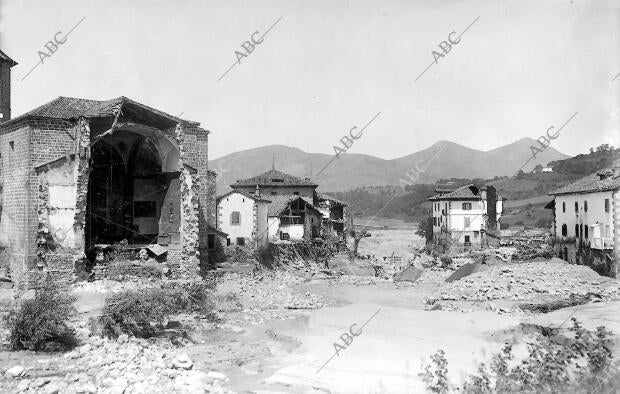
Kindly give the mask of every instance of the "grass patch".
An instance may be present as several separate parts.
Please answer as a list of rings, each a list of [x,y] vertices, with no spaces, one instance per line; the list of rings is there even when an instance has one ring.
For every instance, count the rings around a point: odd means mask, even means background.
[[[212,321],[217,320],[212,299],[212,290],[208,282],[170,282],[158,287],[144,289],[125,291],[106,298],[102,315],[91,321],[91,332],[100,335],[115,338],[122,334],[126,334],[141,338],[148,338],[156,335],[164,329],[165,324],[172,316],[183,313],[196,313]]]

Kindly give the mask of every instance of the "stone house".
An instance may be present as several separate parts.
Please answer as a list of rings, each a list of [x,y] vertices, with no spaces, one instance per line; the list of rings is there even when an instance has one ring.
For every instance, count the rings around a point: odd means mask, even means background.
[[[249,194],[240,190],[233,190],[217,198],[217,212],[218,228],[228,234],[226,244],[247,245],[262,247],[267,246],[267,218],[268,206],[271,201],[260,197],[260,193],[254,194]]]
[[[318,185],[307,178],[302,179],[277,170],[273,166],[272,169],[261,174],[247,179],[237,181],[229,186],[236,191],[242,191],[248,194],[254,194],[258,193],[265,198],[272,200],[279,196],[283,197],[277,201],[292,201],[296,195],[301,197],[315,209],[321,213],[322,217],[319,222],[320,234],[331,233],[341,237],[346,237],[347,203],[338,200],[316,190]],[[271,210],[270,218],[275,218],[279,214]],[[275,230],[271,229],[270,240]],[[298,227],[294,227],[296,232]]]
[[[26,283],[31,272],[48,271],[60,280],[71,279],[75,262],[85,258],[93,260],[100,250],[121,243],[137,248],[158,245],[157,254],[176,276],[195,276],[199,271],[199,263],[207,261],[210,247],[219,235],[215,227],[215,173],[207,168],[209,131],[201,128],[199,123],[182,119],[124,97],[104,101],[60,97],[16,118],[10,118],[10,93],[5,87],[3,73],[0,91],[3,117],[0,124],[0,268],[15,282]],[[11,69],[3,65],[2,72]]]
[[[301,179],[291,175],[282,172],[274,168],[262,174],[246,179],[237,181],[229,186],[233,189],[243,191],[249,194],[255,193],[257,186],[262,196],[269,199],[271,196],[282,195],[297,195],[308,198],[314,199],[315,189],[319,186],[308,178]]]
[[[556,254],[561,258],[571,263],[582,264],[590,266],[601,274],[610,276],[617,277],[617,267],[614,248],[617,244],[616,239],[620,233],[613,215],[618,214],[616,201],[620,200],[620,162],[616,167],[603,170],[596,173],[582,178],[557,190],[550,193],[555,200],[546,207],[553,209],[554,220],[552,229]]]
[[[453,246],[479,248],[491,241],[489,235],[495,239],[499,228],[499,221],[503,208],[503,200],[497,193],[494,187],[489,185],[478,186],[471,184],[454,189],[436,188],[436,195],[428,199],[432,204],[433,236],[433,244],[445,248]]]

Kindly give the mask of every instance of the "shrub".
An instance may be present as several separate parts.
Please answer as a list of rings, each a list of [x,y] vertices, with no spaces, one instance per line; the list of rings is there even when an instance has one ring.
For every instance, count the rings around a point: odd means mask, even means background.
[[[608,387],[615,383],[609,373],[612,369],[611,332],[603,327],[599,327],[594,331],[585,330],[577,320],[573,318],[573,325],[569,330],[575,337],[563,341],[554,334],[547,336],[539,335],[534,342],[528,344],[528,356],[515,364],[511,344],[506,343],[501,352],[495,354],[492,358],[489,371],[484,363],[479,365],[477,374],[469,375],[461,389],[463,393],[501,393],[546,392],[554,393],[569,392],[593,392],[603,387],[607,387],[613,392],[614,387]],[[444,351],[440,350],[430,358],[435,370],[427,364],[420,375],[431,392],[446,393],[450,384],[447,380],[447,364]]]
[[[448,392],[449,386],[447,375],[447,362],[444,351],[440,349],[437,353],[431,356],[431,362],[435,365],[434,372],[430,365],[425,365],[423,372],[419,373],[419,375],[427,386],[427,387],[431,392],[436,393],[443,394]]]
[[[214,307],[211,298],[211,289],[207,282],[170,282],[164,286],[155,288],[126,291],[111,296],[106,299],[102,315],[91,322],[91,331],[107,337],[117,337],[123,333],[137,337],[146,338],[154,336],[163,328],[164,324],[171,316],[181,313],[198,313],[211,320],[215,320]]]
[[[18,350],[25,349],[32,350],[52,350],[72,348],[76,345],[75,331],[67,325],[70,318],[75,312],[73,304],[77,299],[63,291],[49,279],[45,279],[43,283],[36,288],[34,298],[22,301],[18,308],[10,312],[6,318],[10,334],[9,340],[11,350]]]

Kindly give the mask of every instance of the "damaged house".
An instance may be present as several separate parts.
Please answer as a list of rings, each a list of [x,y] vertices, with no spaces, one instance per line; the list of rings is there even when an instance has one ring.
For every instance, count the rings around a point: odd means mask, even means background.
[[[265,218],[267,221],[269,240],[283,239],[300,240],[308,240],[330,233],[344,238],[346,227],[346,210],[347,204],[322,193],[317,192],[318,185],[307,178],[301,179],[277,170],[273,166],[272,169],[261,174],[244,180],[239,180],[229,186],[240,195],[232,195],[228,193],[218,200],[218,217],[220,229],[231,233],[236,230],[242,230],[244,224],[236,222],[238,215],[249,217],[250,222],[246,223],[243,238],[254,240],[254,227],[261,227],[262,221],[252,217],[249,210],[244,216],[239,209],[244,204],[249,204],[243,196],[252,196],[270,201]],[[235,212],[239,213],[233,218],[236,224],[230,225],[227,218]],[[263,215],[261,209],[253,208],[257,215]],[[255,233],[263,234],[260,229]],[[260,203],[254,205],[260,208]],[[240,237],[234,236],[239,241]],[[231,226],[236,227],[234,231]],[[230,196],[234,196],[232,201]]]
[[[553,209],[554,217],[553,229],[556,254],[561,258],[572,263],[587,265],[591,267],[601,274],[614,277],[618,275],[614,257],[614,238],[619,232],[614,222],[614,211],[617,207],[614,201],[620,199],[620,162],[615,162],[613,168],[606,169],[580,179],[549,194],[555,198],[547,207]]]
[[[322,214],[322,229],[323,233],[330,233],[338,236],[346,240],[346,233],[345,229],[346,221],[346,210],[348,206],[347,203],[336,199],[324,193],[315,192],[314,200],[314,204]]]
[[[199,271],[199,262],[207,260],[209,246],[214,244],[215,237],[224,236],[215,229],[215,173],[207,169],[208,133],[199,123],[181,119],[124,97],[103,101],[60,97],[14,119],[4,107],[0,131],[0,265],[15,282],[28,281],[29,271],[46,270],[63,280],[71,279],[75,262],[86,257],[92,261],[106,249],[120,243],[137,250],[148,246],[175,276],[195,276]],[[4,83],[1,91],[3,104],[8,98]]]
[[[471,184],[454,189],[442,187],[435,188],[436,195],[428,199],[432,204],[433,236],[433,244],[445,248],[452,246],[471,247],[481,247],[490,242],[489,238],[498,239],[499,221],[503,208],[503,198],[498,195],[494,187],[489,185],[478,186]]]
[[[294,195],[278,195],[272,197],[268,209],[268,228],[269,240],[272,242],[279,240],[291,240],[295,241],[306,240],[310,240],[320,236],[321,221],[322,217],[321,213],[317,208],[313,206],[310,199]]]

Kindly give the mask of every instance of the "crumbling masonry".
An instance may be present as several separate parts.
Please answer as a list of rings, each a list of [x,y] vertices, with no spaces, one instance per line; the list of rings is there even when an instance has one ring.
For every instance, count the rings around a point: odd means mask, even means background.
[[[163,261],[174,277],[190,277],[198,275],[200,264],[208,260],[209,228],[215,227],[215,176],[208,168],[208,132],[197,123],[177,118],[124,97],[106,101],[99,101],[61,97],[15,119],[4,119],[0,126],[0,276],[8,277],[23,287],[30,287],[32,278],[46,272],[62,283],[71,280],[76,262],[85,259],[97,264],[97,256],[119,244],[129,248],[154,250],[158,261]]]

